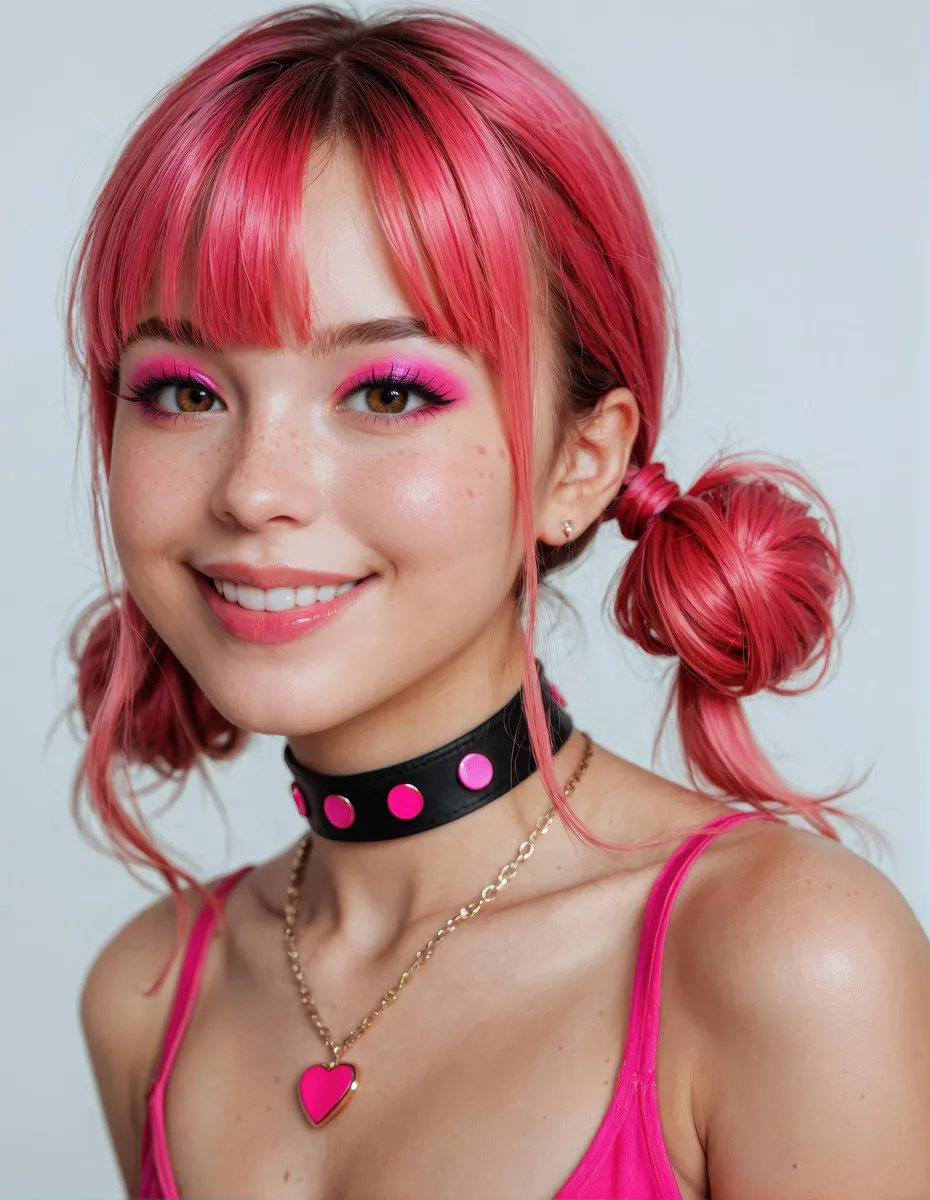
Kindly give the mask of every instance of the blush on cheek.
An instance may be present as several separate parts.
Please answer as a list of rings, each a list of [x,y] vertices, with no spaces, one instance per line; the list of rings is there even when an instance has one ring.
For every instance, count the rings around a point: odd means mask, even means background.
[[[453,471],[446,469],[434,472],[422,469],[403,476],[386,490],[388,510],[392,527],[392,537],[409,544],[421,558],[426,545],[433,545],[437,554],[445,543],[461,534],[463,499]]]
[[[506,528],[510,510],[509,480],[506,472],[487,469],[487,461],[475,456],[473,447],[467,457],[447,456],[385,455],[354,480],[355,486],[345,498],[357,518],[360,537],[366,538],[366,528],[389,559],[397,553],[402,560],[420,562],[426,554],[433,554],[438,561],[445,561],[448,546],[458,544],[460,550],[475,540],[494,539],[499,528]]]
[[[451,489],[444,479],[425,473],[419,473],[408,477],[400,482],[394,491],[394,498],[399,514],[416,520],[440,518],[452,508]]]

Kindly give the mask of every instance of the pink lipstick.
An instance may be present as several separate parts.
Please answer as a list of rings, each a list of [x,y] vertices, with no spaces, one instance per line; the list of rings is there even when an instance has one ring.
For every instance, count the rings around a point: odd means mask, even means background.
[[[362,593],[368,590],[377,576],[369,575],[358,580],[329,573],[311,572],[281,567],[257,568],[239,564],[217,564],[192,571],[199,591],[221,627],[232,636],[249,643],[271,645],[287,643],[314,632],[354,606]]]

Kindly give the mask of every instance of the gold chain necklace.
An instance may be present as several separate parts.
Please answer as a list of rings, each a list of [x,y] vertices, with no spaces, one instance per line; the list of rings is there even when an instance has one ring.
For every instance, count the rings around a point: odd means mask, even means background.
[[[521,843],[516,858],[502,868],[495,881],[482,889],[478,898],[461,908],[457,914],[449,919],[425,945],[418,950],[412,963],[401,975],[397,983],[384,994],[378,1006],[373,1010],[338,1043],[318,1012],[300,963],[295,931],[299,891],[311,838],[309,833],[302,838],[295,853],[286,894],[284,939],[289,963],[297,985],[301,1002],[315,1029],[330,1052],[331,1062],[314,1064],[303,1071],[298,1081],[298,1096],[305,1115],[313,1127],[321,1127],[341,1110],[358,1086],[359,1072],[355,1064],[340,1062],[342,1055],[363,1036],[380,1014],[392,1005],[416,973],[430,958],[440,943],[463,922],[472,918],[494,899],[516,873],[520,865],[532,856],[538,838],[547,832],[555,817],[555,807],[550,805],[545,814],[538,819],[525,841]],[[588,766],[593,752],[593,744],[589,735],[585,732],[585,751],[578,766],[565,784],[562,792],[567,799],[571,796]]]

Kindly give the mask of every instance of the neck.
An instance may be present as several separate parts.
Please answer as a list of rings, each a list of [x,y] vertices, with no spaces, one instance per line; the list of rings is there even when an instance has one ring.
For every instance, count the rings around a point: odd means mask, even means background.
[[[302,886],[299,913],[302,921],[312,920],[322,935],[349,942],[356,953],[384,953],[413,927],[427,936],[465,904],[476,899],[485,885],[494,881],[502,865],[515,857],[519,847],[550,803],[537,772],[502,797],[472,814],[425,833],[389,841],[351,843],[313,837]],[[527,899],[547,889],[557,865],[563,865],[572,851],[557,820],[521,876],[521,883],[505,893],[495,907]],[[584,747],[584,736],[575,729],[555,758],[556,776],[564,783],[580,761]]]
[[[500,650],[481,642],[442,664],[427,677],[415,680],[397,692],[386,680],[383,694],[373,695],[365,711],[329,729],[290,737],[287,742],[297,760],[318,772],[335,775],[358,773],[413,758],[448,742],[503,706],[522,684],[523,645],[521,640],[512,639]]]
[[[478,811],[429,831],[387,841],[352,843],[314,836],[301,891],[300,913],[360,946],[388,943],[411,925],[433,917],[441,923],[495,878],[501,866],[512,858],[549,801],[537,772]],[[443,665],[439,671],[397,693],[377,699],[368,711],[333,729],[288,739],[294,758],[316,771],[340,776],[373,770],[418,756],[454,740],[505,705],[522,684],[522,643],[515,643],[490,664],[487,645]],[[576,730],[556,757],[557,775],[565,780],[581,758],[583,740]],[[554,830],[544,839],[551,844]]]

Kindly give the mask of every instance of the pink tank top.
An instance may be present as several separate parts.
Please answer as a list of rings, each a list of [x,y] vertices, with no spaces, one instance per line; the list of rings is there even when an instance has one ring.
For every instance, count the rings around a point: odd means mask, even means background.
[[[750,818],[777,819],[766,813],[738,811],[715,817],[683,842],[664,865],[651,890],[645,908],[636,963],[626,1046],[617,1084],[607,1112],[581,1160],[553,1200],[682,1200],[663,1139],[656,1097],[656,1062],[662,959],[666,931],[674,899],[693,862],[717,834]],[[190,934],[155,1076],[149,1088],[141,1148],[141,1178],[139,1200],[179,1200],[165,1135],[164,1102],[166,1084],[195,1003],[215,918],[210,908],[202,909]],[[237,882],[253,868],[246,866],[223,878],[214,892],[221,906]]]

